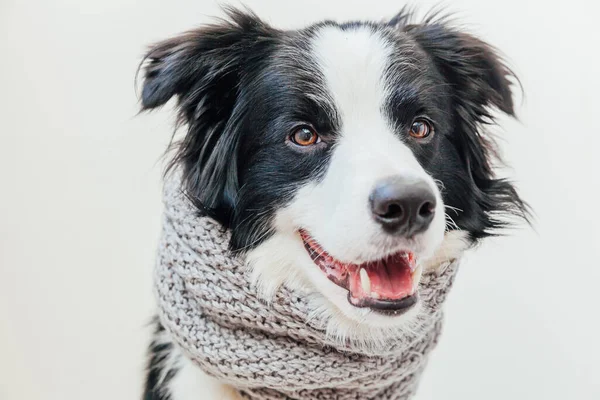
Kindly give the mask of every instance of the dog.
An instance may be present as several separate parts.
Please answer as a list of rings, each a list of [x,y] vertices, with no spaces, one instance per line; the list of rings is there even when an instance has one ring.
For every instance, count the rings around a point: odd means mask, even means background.
[[[183,189],[201,213],[213,218],[231,231],[230,248],[245,258],[262,297],[268,302],[282,285],[315,293],[324,303],[316,312],[326,314],[329,324],[326,331],[333,337],[385,337],[405,330],[419,313],[418,288],[420,275],[460,256],[465,250],[505,228],[511,216],[527,219],[528,208],[511,182],[495,176],[494,165],[498,158],[492,138],[484,132],[486,125],[494,123],[495,110],[514,116],[512,87],[518,80],[493,48],[481,40],[456,28],[443,16],[431,15],[417,22],[406,8],[389,21],[338,23],[326,20],[300,30],[286,31],[273,28],[250,11],[229,8],[226,19],[153,45],[143,60],[142,110],[152,110],[175,98],[179,126],[185,126],[185,136],[175,143],[170,167],[181,171]],[[157,320],[150,349],[144,400],[238,399],[238,392],[206,375],[183,355]]]

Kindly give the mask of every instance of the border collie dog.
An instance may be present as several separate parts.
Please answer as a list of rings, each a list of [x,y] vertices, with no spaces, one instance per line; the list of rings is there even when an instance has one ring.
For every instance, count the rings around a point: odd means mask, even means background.
[[[494,176],[495,145],[483,128],[493,122],[496,109],[513,116],[512,84],[517,80],[492,47],[435,15],[417,22],[404,10],[389,21],[337,23],[327,20],[300,30],[276,30],[250,12],[228,9],[226,19],[153,45],[143,61],[142,109],[156,109],[175,96],[179,125],[185,127],[185,135],[175,144],[170,166],[180,171],[184,191],[203,214],[209,215],[231,231],[230,248],[245,258],[262,295],[268,300],[281,285],[312,291],[323,299],[332,335],[385,335],[410,324],[419,309],[416,293],[421,273],[460,256],[463,251],[504,227],[508,216],[527,218],[527,207],[509,181]],[[208,377],[184,356],[157,321],[150,356],[144,400],[235,399],[238,394]],[[346,271],[347,280],[335,279],[338,270]]]

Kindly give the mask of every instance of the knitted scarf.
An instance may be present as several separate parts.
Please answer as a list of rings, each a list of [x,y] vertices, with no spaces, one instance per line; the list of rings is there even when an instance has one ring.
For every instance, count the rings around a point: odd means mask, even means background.
[[[349,337],[343,343],[328,336],[325,331],[326,321],[309,316],[311,309],[310,297],[282,287],[271,302],[262,301],[250,283],[249,272],[243,261],[228,250],[230,233],[214,220],[200,215],[181,191],[177,179],[166,182],[164,193],[165,211],[164,227],[159,249],[155,283],[160,321],[186,355],[208,374],[237,389],[244,398],[256,400],[306,399],[329,400],[407,400],[414,394],[429,353],[437,342],[442,323],[441,307],[457,269],[457,261],[440,268],[441,273],[423,275],[419,289],[419,296],[423,309],[418,328],[380,345],[366,346],[356,338]]]

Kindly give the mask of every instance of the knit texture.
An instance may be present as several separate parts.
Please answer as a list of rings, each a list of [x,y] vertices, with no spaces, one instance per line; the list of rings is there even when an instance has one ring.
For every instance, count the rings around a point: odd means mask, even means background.
[[[437,342],[442,324],[441,307],[457,269],[457,262],[448,263],[439,274],[425,274],[421,280],[419,295],[424,308],[416,329],[389,340],[385,345],[376,343],[366,346],[356,338],[349,337],[342,343],[329,337],[325,331],[326,321],[309,317],[311,306],[310,295],[293,292],[283,286],[270,304],[261,300],[252,284],[243,261],[228,250],[230,233],[211,218],[199,216],[198,211],[182,193],[177,178],[166,182],[164,191],[165,213],[163,232],[159,247],[155,284],[160,320],[175,341],[189,358],[208,374],[237,389],[243,397],[255,400],[307,399],[324,400],[407,400],[414,394],[429,353]]]

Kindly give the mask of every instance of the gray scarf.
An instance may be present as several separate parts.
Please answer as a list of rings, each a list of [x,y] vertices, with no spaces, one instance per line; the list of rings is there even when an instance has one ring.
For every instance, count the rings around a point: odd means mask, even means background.
[[[237,389],[244,398],[267,400],[295,399],[350,400],[407,400],[414,394],[429,353],[437,342],[442,324],[441,307],[457,269],[457,262],[448,263],[439,274],[425,274],[420,282],[419,296],[424,305],[418,328],[389,340],[385,345],[374,343],[370,347],[350,336],[343,342],[330,338],[325,331],[326,321],[308,317],[311,309],[310,296],[295,293],[284,287],[279,290],[274,300],[268,304],[260,299],[250,281],[248,271],[243,261],[228,251],[230,233],[212,219],[200,216],[182,192],[178,180],[169,180],[164,188],[165,217],[156,270],[155,283],[160,321],[186,355],[208,374]]]

